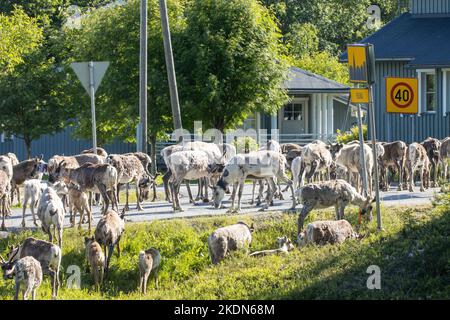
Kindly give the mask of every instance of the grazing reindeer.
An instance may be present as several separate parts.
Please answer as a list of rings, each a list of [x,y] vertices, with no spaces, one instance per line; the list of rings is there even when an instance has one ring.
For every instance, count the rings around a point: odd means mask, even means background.
[[[324,245],[328,243],[333,244],[339,244],[343,242],[347,239],[356,238],[357,236],[349,222],[346,220],[340,220],[336,221],[316,221],[307,225],[306,231],[299,233],[298,238],[298,244],[299,248],[306,246],[307,244],[311,244]]]
[[[262,210],[267,210],[272,201],[276,188],[273,178],[275,177],[287,183],[291,191],[293,202],[292,209],[294,209],[296,204],[292,182],[286,175],[285,170],[286,159],[281,153],[270,151],[259,151],[246,154],[239,154],[232,158],[228,164],[224,168],[222,175],[215,188],[213,193],[214,199],[214,208],[220,208],[227,186],[234,183],[234,188],[232,198],[232,205],[230,211],[234,210],[235,193],[239,185],[237,212],[241,210],[241,199],[246,178],[259,179],[266,179],[269,181],[268,186],[268,192],[266,200],[266,205]]]
[[[40,199],[38,208],[37,215],[41,222],[42,230],[49,235],[49,241],[52,242],[54,237],[50,228],[53,224],[53,233],[55,233],[58,240],[59,247],[62,248],[63,225],[64,221],[64,217],[65,213],[64,208],[62,201],[53,188],[49,187],[44,190],[43,191]]]
[[[104,206],[102,210],[104,214],[108,210],[110,201],[112,205],[112,208],[118,210],[118,206],[116,194],[118,175],[116,168],[108,164],[98,164],[86,163],[75,169],[67,168],[65,161],[62,161],[55,172],[58,177],[62,177],[65,181],[67,183],[71,182],[80,187],[80,191],[90,191],[96,193],[101,193]]]
[[[158,273],[160,265],[161,260],[161,256],[159,251],[155,248],[151,248],[144,251],[140,251],[139,256],[140,285],[139,286],[142,294],[146,294],[146,289],[149,275],[153,272],[155,280],[155,286],[158,290]]]
[[[42,282],[43,275],[41,266],[40,262],[31,256],[27,256],[15,261],[10,261],[6,262],[0,255],[3,270],[4,274],[4,279],[9,279],[15,276],[15,291],[14,300],[18,300],[21,285],[25,286],[22,292],[23,292],[23,300],[27,300],[30,292],[31,292],[32,300],[35,300],[36,295],[36,291],[40,286]]]
[[[250,246],[252,241],[252,233],[254,229],[253,223],[250,227],[243,222],[239,222],[236,224],[216,229],[208,238],[208,245],[211,258],[213,264],[217,264],[222,260],[232,251],[242,249]]]
[[[91,272],[93,277],[96,290],[100,290],[100,286],[103,281],[104,272],[105,268],[105,257],[103,253],[102,249],[99,243],[92,237],[91,238],[85,237],[86,258]]]
[[[297,190],[297,195],[299,199],[299,202],[303,204],[303,207],[298,219],[298,235],[302,231],[304,222],[309,212],[316,208],[327,208],[331,206],[335,206],[336,214],[336,220],[340,220],[344,219],[344,213],[345,207],[349,204],[357,205],[361,210],[362,215],[365,215],[366,220],[371,220],[372,203],[373,202],[369,197],[365,198],[358,193],[355,188],[345,181],[341,179],[337,179],[316,184],[309,184]]]
[[[293,245],[291,240],[286,236],[282,237],[278,237],[277,239],[278,249],[268,250],[264,250],[255,252],[249,255],[253,257],[270,255],[282,253],[283,254],[289,254],[289,251],[291,251],[294,249],[294,245]]]
[[[118,245],[117,246],[118,255],[120,256],[120,239],[125,227],[124,222],[124,217],[125,213],[123,212],[121,216],[116,212],[112,210],[108,210],[100,220],[97,225],[95,232],[95,240],[101,245],[103,245],[106,259],[105,274],[108,274],[110,260],[114,250],[114,246]],[[106,250],[107,246],[109,251]]]
[[[5,221],[5,217],[10,214],[10,194],[11,190],[10,177],[8,177],[7,173],[1,170],[0,171],[0,208],[2,216],[2,222],[1,229],[2,231],[6,231]]]
[[[52,297],[54,300],[57,296],[60,283],[59,282],[59,273],[61,261],[61,249],[56,245],[46,241],[35,239],[30,237],[24,240],[24,241],[19,247],[11,247],[7,257],[9,262],[12,263],[22,258],[29,256],[33,257],[40,263],[43,274],[50,276],[52,284]]]
[[[153,197],[151,201],[154,202],[156,199],[156,181],[155,181],[157,177],[160,173],[158,172],[153,176],[150,171],[152,161],[149,155],[145,153],[141,152],[135,152],[131,153],[127,153],[123,155],[126,156],[133,155],[138,158],[142,165],[148,177],[147,178],[149,179],[149,183],[151,183],[153,192]],[[144,190],[145,195],[142,199],[148,199],[148,190]],[[155,164],[155,172],[156,170],[156,162]],[[143,191],[141,190],[140,194]]]

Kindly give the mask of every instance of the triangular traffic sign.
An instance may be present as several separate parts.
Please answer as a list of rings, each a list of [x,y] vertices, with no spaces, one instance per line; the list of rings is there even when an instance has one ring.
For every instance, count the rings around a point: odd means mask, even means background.
[[[75,62],[70,64],[72,68],[81,82],[86,91],[90,96],[90,81],[89,76],[90,72],[89,67],[89,62]],[[109,66],[109,62],[107,61],[105,62],[93,62],[94,72],[94,95],[97,90]]]

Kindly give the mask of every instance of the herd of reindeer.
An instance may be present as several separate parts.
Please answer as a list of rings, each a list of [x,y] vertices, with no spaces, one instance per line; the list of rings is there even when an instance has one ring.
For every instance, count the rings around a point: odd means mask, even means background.
[[[314,141],[304,146],[290,143],[283,144],[271,139],[257,151],[238,153],[232,144],[220,144],[197,141],[184,142],[166,147],[160,152],[167,169],[163,177],[166,200],[172,203],[174,212],[182,211],[179,199],[181,183],[185,182],[190,202],[202,201],[211,204],[215,208],[221,208],[226,194],[231,194],[229,212],[239,212],[245,181],[253,180],[253,192],[251,204],[255,204],[255,188],[259,187],[255,205],[267,211],[276,199],[283,200],[283,192],[290,190],[293,210],[299,204],[303,205],[298,218],[297,242],[300,247],[312,242],[317,244],[338,243],[357,235],[344,217],[345,207],[350,204],[358,206],[360,214],[370,221],[372,211],[375,160],[378,166],[381,190],[388,191],[393,180],[398,177],[398,190],[414,191],[416,181],[420,180],[420,191],[438,186],[439,178],[449,181],[450,136],[442,140],[428,137],[423,143],[379,142],[375,144],[378,159],[374,159],[372,147],[355,141],[345,144]],[[143,210],[142,203],[150,198],[153,190],[152,203],[156,198],[156,175],[150,174],[151,159],[146,153],[108,154],[103,148],[85,150],[74,156],[54,156],[45,162],[42,156],[20,162],[12,152],[0,157],[0,210],[2,214],[2,230],[6,231],[5,218],[11,215],[10,209],[15,197],[21,203],[19,186],[23,186],[22,227],[26,228],[25,213],[29,204],[34,225],[39,226],[36,215],[43,231],[49,236],[49,242],[31,237],[16,247],[10,247],[6,260],[0,256],[5,279],[16,278],[15,296],[17,300],[21,286],[24,300],[30,293],[33,299],[45,273],[52,280],[52,298],[56,298],[59,286],[59,273],[62,255],[64,218],[68,211],[71,226],[75,226],[75,216],[79,214],[79,227],[86,223],[91,235],[92,205],[101,205],[102,214],[92,237],[85,237],[86,257],[97,290],[108,272],[110,259],[116,246],[120,257],[120,239],[125,228],[124,217],[129,207],[129,188],[132,183],[136,191],[136,210]],[[230,252],[250,245],[254,228],[240,221],[239,223],[215,230],[207,240],[213,265],[219,263]],[[157,249],[151,248],[139,253],[140,289],[145,294],[148,277],[153,273],[157,287],[161,254]],[[314,221],[303,230],[304,222],[310,210],[335,206],[337,221]],[[285,236],[277,239],[278,249],[255,252],[250,256],[257,256],[276,253],[287,253],[294,248],[290,239]],[[126,198],[123,210],[119,211],[119,191],[125,186]],[[194,179],[199,184],[195,199],[188,183]],[[48,175],[48,181],[41,180],[44,174]],[[367,178],[367,185],[364,189],[363,177]]]

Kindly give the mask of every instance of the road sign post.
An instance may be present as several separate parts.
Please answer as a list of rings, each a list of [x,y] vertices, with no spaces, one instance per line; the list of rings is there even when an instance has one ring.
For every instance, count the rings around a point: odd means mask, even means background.
[[[376,146],[375,112],[374,107],[373,85],[375,82],[375,65],[374,46],[370,44],[352,44],[347,46],[350,82],[358,84],[364,84],[368,87],[364,88],[353,89],[355,94],[354,101],[359,100],[359,103],[367,103],[370,117],[369,128],[371,133],[372,147],[374,161],[375,181],[375,190],[376,206],[377,222],[378,230],[382,229],[380,206],[378,167],[378,158]],[[364,144],[362,130],[362,123],[360,112],[360,108],[358,105],[358,123],[360,134],[359,134],[361,154],[361,164],[363,173],[363,181],[366,194],[368,194],[367,189],[367,184],[366,167],[363,150]]]
[[[94,75],[94,64],[91,60],[89,63],[89,78],[90,86],[89,84],[90,94],[91,108],[92,130],[92,137],[93,149],[96,154],[97,147],[96,126],[96,122],[95,101],[95,96]]]
[[[96,126],[95,98],[95,94],[102,80],[105,73],[109,66],[109,62],[95,62],[91,61],[89,62],[80,62],[72,63],[71,66],[74,71],[85,89],[90,96],[91,110],[92,134],[92,140],[93,150],[95,151],[97,147]]]

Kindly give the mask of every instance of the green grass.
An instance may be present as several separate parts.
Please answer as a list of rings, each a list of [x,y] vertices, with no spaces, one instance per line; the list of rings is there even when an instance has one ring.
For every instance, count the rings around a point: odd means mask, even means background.
[[[297,215],[277,212],[252,215],[165,220],[142,223],[128,223],[121,244],[123,252],[119,259],[115,253],[112,259],[109,279],[104,284],[101,293],[93,291],[91,276],[85,272],[86,267],[83,240],[86,231],[67,229],[64,233],[60,299],[315,299],[446,298],[450,298],[450,200],[448,195],[438,201],[435,207],[421,207],[412,209],[392,208],[383,210],[383,231],[377,232],[375,220],[359,231],[366,236],[361,240],[350,240],[339,246],[307,247],[300,250],[296,249],[288,256],[247,257],[243,252],[237,252],[217,266],[211,265],[206,242],[208,236],[215,228],[240,221],[252,222],[256,225],[251,251],[274,248],[276,237],[284,235],[295,238]],[[139,251],[151,246],[158,248],[163,256],[160,274],[160,290],[153,289],[153,279],[149,280],[147,296],[143,296],[137,291],[138,277],[137,259]],[[19,243],[29,236],[47,239],[41,231],[27,231],[0,241],[0,253],[5,256],[8,245]],[[381,269],[381,290],[368,290],[365,285],[369,275],[365,272],[370,265],[378,265]],[[81,267],[81,289],[69,289],[66,284],[69,276],[66,272],[70,264]],[[0,279],[0,298],[11,299],[13,295],[13,281]],[[306,222],[334,218],[333,210],[312,211]],[[50,299],[50,281],[46,278],[38,293],[38,299]],[[349,221],[355,226],[357,219],[357,208],[348,208],[346,214]]]

